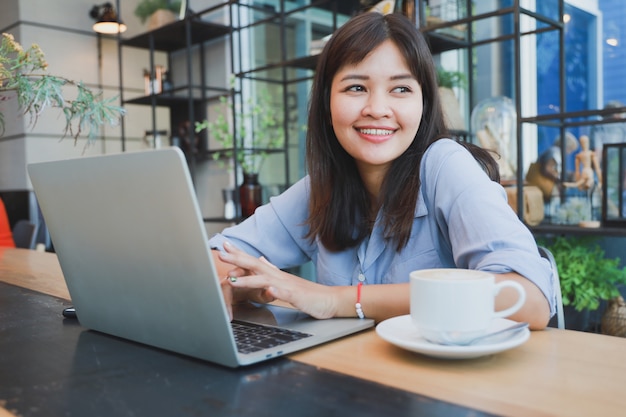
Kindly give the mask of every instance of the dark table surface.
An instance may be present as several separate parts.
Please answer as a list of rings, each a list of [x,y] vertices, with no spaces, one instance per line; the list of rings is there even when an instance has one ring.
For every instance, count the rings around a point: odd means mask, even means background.
[[[54,297],[0,282],[0,405],[19,416],[227,416],[404,416],[479,416],[487,414],[459,406],[282,358],[249,367],[231,369],[88,330],[80,326],[77,320],[63,318],[62,311],[68,302]]]

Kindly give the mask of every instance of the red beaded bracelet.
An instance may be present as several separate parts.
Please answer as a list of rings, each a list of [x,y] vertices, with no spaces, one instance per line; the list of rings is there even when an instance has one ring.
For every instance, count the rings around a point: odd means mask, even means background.
[[[357,286],[357,300],[355,305],[356,311],[357,316],[361,319],[362,319],[366,318],[363,312],[361,302],[360,304],[361,298],[361,289],[363,284],[360,280]]]

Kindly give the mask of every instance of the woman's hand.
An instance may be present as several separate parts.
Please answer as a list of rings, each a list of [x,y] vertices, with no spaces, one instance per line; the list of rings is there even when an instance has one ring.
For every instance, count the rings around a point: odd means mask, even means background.
[[[334,317],[337,309],[333,288],[315,283],[280,270],[263,258],[256,258],[236,248],[228,242],[224,244],[224,252],[219,252],[219,260],[238,267],[229,272],[229,277],[222,282],[225,299],[228,305],[233,302],[247,300],[264,303],[270,302],[277,299],[288,303],[300,310],[318,319]],[[230,286],[233,291],[229,291],[225,286]]]
[[[235,288],[231,285],[231,281],[236,280],[238,277],[251,274],[246,270],[236,267],[233,270],[233,265],[229,263],[217,262],[221,261],[220,252],[214,250],[214,256],[216,257],[216,265],[219,276],[226,276],[220,282],[223,297],[231,320],[233,319],[232,305],[242,303],[248,301],[254,301],[260,303],[269,303],[275,299],[266,293],[263,289],[259,290],[255,289],[239,288]]]

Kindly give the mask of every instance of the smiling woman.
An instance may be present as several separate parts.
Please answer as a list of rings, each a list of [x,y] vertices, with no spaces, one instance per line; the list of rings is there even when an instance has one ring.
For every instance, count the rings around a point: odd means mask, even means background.
[[[404,16],[394,14],[364,13],[349,20],[333,34],[320,56],[312,88],[307,133],[306,156],[309,175],[259,209],[243,223],[226,229],[211,239],[219,274],[238,278],[224,281],[223,290],[228,303],[248,299],[265,302],[276,298],[318,318],[341,317],[366,317],[378,320],[409,313],[409,272],[422,269],[459,268],[492,272],[498,280],[514,280],[525,289],[526,301],[511,319],[529,322],[532,329],[544,328],[555,306],[550,266],[539,254],[534,238],[509,207],[502,187],[485,173],[498,167],[486,150],[449,140],[441,106],[434,63],[427,45],[419,30]],[[315,283],[298,277],[283,270],[313,260],[317,274]],[[513,305],[518,294],[504,290],[495,298],[498,311]]]

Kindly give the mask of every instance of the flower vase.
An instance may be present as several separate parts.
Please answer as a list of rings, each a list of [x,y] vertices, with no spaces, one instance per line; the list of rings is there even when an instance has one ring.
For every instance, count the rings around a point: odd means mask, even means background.
[[[241,214],[244,218],[251,216],[257,208],[262,205],[262,188],[258,181],[258,173],[244,173],[243,178],[243,182],[239,189],[240,194]]]

